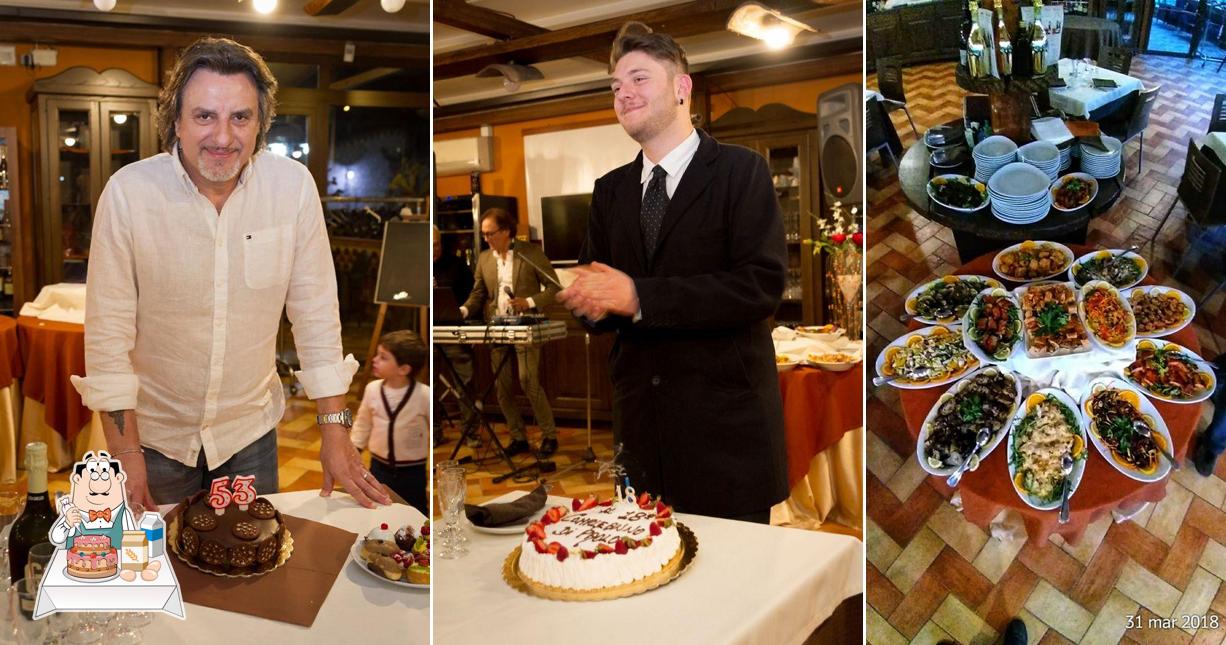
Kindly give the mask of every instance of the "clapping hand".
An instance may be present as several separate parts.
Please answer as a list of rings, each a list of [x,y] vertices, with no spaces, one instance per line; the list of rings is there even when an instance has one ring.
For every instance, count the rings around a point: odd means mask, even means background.
[[[610,314],[626,316],[632,316],[639,311],[639,302],[634,282],[627,274],[599,262],[595,262],[585,267],[577,267],[572,270],[578,275],[571,285],[558,293],[558,299],[573,313],[594,322],[599,320]]]

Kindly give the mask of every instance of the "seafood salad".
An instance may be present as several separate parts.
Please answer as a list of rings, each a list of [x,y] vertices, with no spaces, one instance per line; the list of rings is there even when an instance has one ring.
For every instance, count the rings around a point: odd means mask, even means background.
[[[1144,270],[1139,260],[1131,256],[1123,255],[1116,255],[1103,251],[1075,266],[1073,270],[1073,277],[1080,286],[1095,280],[1103,280],[1110,283],[1119,288],[1128,287],[1141,279]]]
[[[1193,399],[1202,396],[1212,383],[1212,377],[1201,370],[1194,358],[1183,352],[1176,346],[1170,345],[1159,347],[1151,341],[1142,341],[1137,344],[1135,360],[1124,369],[1125,375],[1132,381],[1151,393],[1177,400]]]
[[[1087,402],[1086,406],[1093,422],[1091,427],[1096,434],[1110,449],[1115,460],[1123,466],[1145,474],[1152,474],[1157,471],[1159,464],[1159,447],[1156,441],[1164,441],[1164,437],[1158,432],[1153,421],[1139,411],[1135,392],[1110,388],[1103,388],[1094,393]],[[1151,436],[1147,437],[1138,432],[1135,423],[1143,423],[1150,428]]]
[[[928,335],[913,334],[903,345],[886,347],[882,370],[885,376],[898,376],[898,381],[904,383],[920,383],[941,381],[978,366],[978,360],[966,349],[960,334],[938,326]]]
[[[961,279],[954,276],[948,276],[933,283],[917,295],[913,303],[909,303],[917,316],[928,319],[946,321],[962,317],[977,294],[990,286],[998,286],[976,276],[972,276]]]
[[[1191,313],[1189,307],[1183,302],[1178,291],[1157,292],[1138,289],[1132,292],[1129,299],[1136,321],[1138,334],[1151,334],[1178,327],[1186,321]]]
[[[1016,473],[1014,483],[1021,492],[1044,502],[1051,502],[1060,499],[1065,478],[1061,466],[1063,455],[1070,454],[1074,460],[1085,459],[1084,441],[1078,430],[1078,422],[1073,410],[1053,395],[1036,394],[1027,400],[1027,413],[1013,431],[1013,454],[1009,457]]]
[[[991,367],[973,376],[951,395],[943,397],[937,404],[938,408],[928,425],[924,446],[925,459],[932,468],[958,467],[974,450],[979,429],[986,428],[993,437],[1004,429],[1015,407],[1016,388],[1014,377]]]

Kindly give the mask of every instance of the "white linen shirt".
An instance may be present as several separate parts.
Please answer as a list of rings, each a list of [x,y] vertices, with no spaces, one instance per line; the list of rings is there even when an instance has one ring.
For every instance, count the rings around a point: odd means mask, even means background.
[[[307,168],[295,161],[265,152],[249,161],[220,213],[191,180],[176,154],[163,153],[123,167],[111,177],[102,193],[94,219],[86,293],[85,351],[86,377],[71,377],[86,406],[95,411],[135,410],[142,445],[192,467],[203,449],[209,469],[215,468],[276,426],[285,409],[284,395],[275,368],[275,346],[283,307],[289,317],[302,370],[296,374],[310,399],[346,394],[359,363],[350,355],[342,358],[337,282],[317,189]]]

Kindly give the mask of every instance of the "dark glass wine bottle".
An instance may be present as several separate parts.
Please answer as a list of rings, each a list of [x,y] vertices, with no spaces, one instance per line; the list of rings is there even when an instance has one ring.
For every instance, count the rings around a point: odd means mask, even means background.
[[[52,525],[56,519],[56,514],[49,499],[47,485],[47,445],[41,442],[33,442],[26,445],[26,467],[28,475],[28,495],[24,510],[12,525],[9,540],[10,573],[12,582],[26,577],[25,570],[31,548],[40,543],[49,541],[49,535]]]
[[[1015,77],[1024,79],[1032,76],[1031,33],[1030,25],[1019,16],[1019,28],[1013,40],[1013,67],[1012,72]]]
[[[971,30],[972,21],[971,10],[971,0],[968,0],[963,10],[963,16],[960,28],[959,37],[959,62],[962,67],[968,67],[968,42]]]

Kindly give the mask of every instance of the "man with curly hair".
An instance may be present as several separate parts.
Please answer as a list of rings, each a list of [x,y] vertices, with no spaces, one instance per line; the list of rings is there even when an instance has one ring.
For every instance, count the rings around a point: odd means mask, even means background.
[[[296,374],[319,411],[324,496],[338,483],[365,507],[391,500],[363,465],[347,434],[352,421],[344,400],[359,363],[342,352],[336,277],[316,185],[306,166],[277,155],[261,154],[276,108],[277,82],[260,56],[248,47],[224,38],[201,38],[182,53],[160,96],[157,123],[164,153],[123,167],[109,179],[95,214],[88,271],[85,340],[86,376],[72,378],[86,405],[101,414],[109,452],[123,463],[131,502],[147,508],[179,500],[208,486],[214,477],[253,474],[259,492],[275,493],[279,487],[276,429],[286,406],[275,365],[275,343],[283,309],[290,319],[302,371]]]

